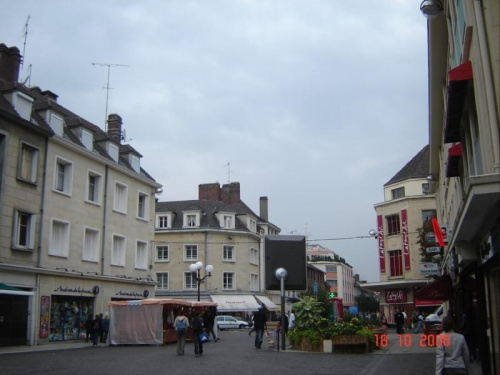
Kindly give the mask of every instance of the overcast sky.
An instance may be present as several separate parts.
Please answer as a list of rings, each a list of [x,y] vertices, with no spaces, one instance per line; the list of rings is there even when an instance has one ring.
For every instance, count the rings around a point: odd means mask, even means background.
[[[30,84],[57,93],[59,103],[104,129],[108,68],[91,63],[127,65],[111,68],[108,113],[118,113],[122,118],[128,142],[143,155],[141,164],[164,188],[160,201],[198,199],[198,184],[229,181],[241,183],[241,199],[259,215],[259,198],[266,195],[269,200],[269,220],[287,234],[306,234],[309,240],[363,236],[376,227],[375,204],[383,201],[383,185],[428,143],[426,20],[419,11],[419,1],[403,0],[265,0],[206,0],[112,1],[0,0],[3,16],[0,25],[0,42],[17,47],[23,52],[25,23],[30,15],[22,80],[28,76],[28,65],[32,66]],[[365,281],[378,281],[377,242],[373,239],[318,241],[343,257]]]

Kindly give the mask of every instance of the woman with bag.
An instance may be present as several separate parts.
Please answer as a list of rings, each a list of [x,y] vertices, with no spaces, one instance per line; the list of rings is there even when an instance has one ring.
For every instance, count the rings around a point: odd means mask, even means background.
[[[443,320],[443,333],[437,337],[436,373],[436,375],[464,375],[469,373],[469,351],[464,336],[453,331],[454,319],[448,315]]]

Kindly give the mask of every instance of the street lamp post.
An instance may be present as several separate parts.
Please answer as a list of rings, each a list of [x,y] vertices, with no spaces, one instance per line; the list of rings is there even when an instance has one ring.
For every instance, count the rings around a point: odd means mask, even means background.
[[[207,265],[205,269],[206,273],[204,277],[201,277],[200,272],[201,268],[203,267],[203,263],[199,261],[189,266],[189,269],[192,273],[193,279],[194,277],[197,282],[197,300],[200,301],[200,288],[201,282],[205,280],[207,277],[211,277],[211,273],[213,272],[213,266],[211,265]]]

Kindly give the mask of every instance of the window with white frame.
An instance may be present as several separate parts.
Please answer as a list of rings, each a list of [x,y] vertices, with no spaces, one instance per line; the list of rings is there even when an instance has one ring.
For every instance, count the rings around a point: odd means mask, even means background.
[[[19,172],[18,177],[23,180],[28,182],[35,183],[37,182],[37,173],[39,153],[39,149],[32,146],[21,141],[20,159]]]
[[[258,249],[252,248],[250,250],[250,263],[252,264],[259,265],[259,253]]]
[[[140,160],[138,156],[132,155],[131,158],[131,165],[135,172],[140,173]]]
[[[256,231],[257,233],[257,224],[256,220],[249,218],[248,221],[248,226],[249,230],[255,233]]]
[[[233,228],[233,216],[229,215],[224,215],[224,228]]]
[[[197,289],[197,282],[192,272],[184,272],[184,289]]]
[[[56,157],[55,169],[54,180],[54,190],[67,195],[71,195],[72,187],[73,163],[59,157]]]
[[[52,219],[51,222],[48,254],[53,256],[68,257],[69,253],[70,224],[68,222],[56,219]]]
[[[86,227],[84,230],[84,237],[83,252],[82,259],[85,261],[98,262],[99,252],[100,237],[100,233],[98,229]]]
[[[147,242],[141,241],[137,241],[136,248],[136,257],[135,268],[144,270],[147,269]]]
[[[149,215],[149,195],[146,194],[142,192],[139,192],[138,197],[138,210],[137,214],[138,218],[142,219],[147,220]]]
[[[392,199],[397,199],[405,197],[405,188],[403,187],[399,187],[401,188],[392,189],[391,191]]]
[[[115,162],[118,162],[119,158],[119,148],[115,144],[109,143],[108,149],[109,155]]]
[[[93,149],[93,134],[90,132],[86,130],[82,130],[81,135],[81,141],[82,143],[87,149],[92,151]]]
[[[127,212],[128,190],[128,186],[119,182],[115,182],[114,208],[115,211],[126,214]]]
[[[259,291],[259,278],[258,274],[251,274],[250,289],[252,291]]]
[[[223,261],[232,262],[236,261],[235,260],[235,253],[234,246],[230,245],[224,245],[223,248]]]
[[[62,137],[64,133],[64,122],[62,117],[58,116],[53,113],[50,113],[50,118],[49,122],[50,126],[55,133],[56,134]]]
[[[223,275],[223,289],[226,290],[234,290],[235,288],[235,276],[234,272],[224,272]]]
[[[169,246],[167,245],[159,245],[161,246],[156,246],[156,261],[159,262],[168,262],[169,260]]]
[[[111,253],[111,265],[120,266],[125,266],[126,243],[126,237],[118,235],[113,235]]]
[[[198,211],[186,211],[188,212],[183,212],[183,228],[190,228],[199,227],[200,225],[200,212]]]
[[[95,172],[88,170],[86,199],[88,201],[96,204],[100,204],[101,198],[102,175]]]
[[[189,245],[184,245],[184,261],[189,261],[198,260],[198,245],[194,244],[187,244]]]
[[[36,216],[31,213],[14,210],[14,227],[13,246],[15,249],[30,250],[34,250],[35,223]]]
[[[156,288],[160,290],[168,290],[169,288],[169,273],[167,272],[157,272],[156,275],[156,280],[158,284],[157,284]]]
[[[156,228],[161,229],[171,228],[172,221],[171,216],[171,214],[163,214],[161,215],[157,215],[156,218]]]

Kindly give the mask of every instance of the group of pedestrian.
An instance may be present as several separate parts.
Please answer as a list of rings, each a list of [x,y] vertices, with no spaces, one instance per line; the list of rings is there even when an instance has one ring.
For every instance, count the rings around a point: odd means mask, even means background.
[[[184,355],[185,349],[184,351],[188,328],[192,329],[193,336],[192,337],[194,344],[194,353],[196,358],[203,354],[203,342],[209,340],[211,335],[214,342],[217,342],[219,339],[215,333],[216,329],[214,329],[215,323],[215,312],[211,309],[207,310],[202,317],[199,311],[193,311],[190,320],[186,315],[184,308],[180,308],[173,324],[177,334],[177,355]]]
[[[99,343],[107,343],[109,332],[109,318],[108,314],[101,313],[93,318],[91,314],[85,322],[86,338],[86,342],[92,341],[94,347],[97,347]]]

